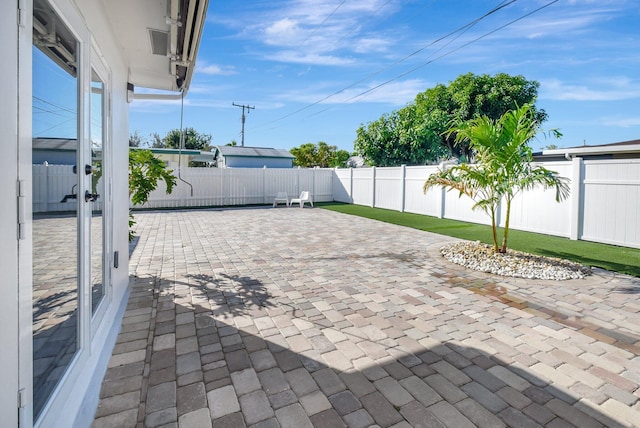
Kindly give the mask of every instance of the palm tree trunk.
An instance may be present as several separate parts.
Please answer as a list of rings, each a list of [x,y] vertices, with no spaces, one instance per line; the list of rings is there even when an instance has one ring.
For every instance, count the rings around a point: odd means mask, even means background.
[[[507,249],[508,234],[509,232],[510,212],[511,198],[507,196],[507,205],[506,210],[505,225],[503,233],[503,239],[502,246],[500,250],[500,253],[506,253]]]
[[[496,212],[495,208],[492,208],[491,213],[491,225],[492,229],[493,241],[494,247],[493,245],[494,252],[498,252],[498,239],[497,235],[496,218]]]

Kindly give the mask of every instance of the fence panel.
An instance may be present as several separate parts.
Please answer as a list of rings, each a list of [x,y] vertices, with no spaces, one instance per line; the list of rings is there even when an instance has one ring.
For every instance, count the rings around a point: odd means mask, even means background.
[[[333,200],[336,201],[346,203],[352,203],[351,194],[351,174],[354,169],[335,169],[333,177]]]
[[[33,182],[32,186],[33,192],[33,211],[37,212],[58,211],[62,212],[71,211],[75,211],[77,207],[77,199],[68,199],[67,202],[61,202],[66,195],[77,194],[78,192],[76,184],[77,180],[77,176],[73,173],[73,166],[69,165],[56,165],[34,164],[32,168]]]
[[[399,211],[403,211],[403,168],[395,167],[389,167],[385,168],[376,168],[375,197],[375,207]]]
[[[313,198],[314,202],[333,202],[333,177],[334,173],[333,169],[315,169],[313,174],[314,178],[314,191]]]
[[[374,168],[363,168],[361,169],[353,169],[352,186],[352,200],[354,204],[372,206],[373,202],[373,190],[374,182],[373,178]]]
[[[581,239],[640,248],[640,160],[588,160],[583,162],[583,218]]]
[[[414,167],[406,167],[405,190],[405,211],[413,213],[427,215],[441,218],[442,214],[443,192],[440,187],[433,187],[423,194],[423,187],[428,176],[438,170],[438,166],[416,166]]]
[[[537,187],[534,189],[517,195],[512,202],[510,218],[510,228],[565,237],[570,237],[572,197],[579,197],[579,195],[570,195],[567,200],[560,202],[555,201],[555,191]],[[572,167],[572,162],[548,162],[539,164],[555,172],[561,176],[571,179]],[[504,226],[506,218],[506,205],[503,201],[499,225]]]

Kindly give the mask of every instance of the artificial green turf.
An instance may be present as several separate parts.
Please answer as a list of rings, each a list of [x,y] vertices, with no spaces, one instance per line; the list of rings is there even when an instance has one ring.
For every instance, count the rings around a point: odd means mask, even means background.
[[[570,240],[565,238],[510,229],[509,235],[508,248],[538,255],[556,257],[573,261],[590,266],[640,277],[640,249],[636,249],[592,242]],[[332,203],[317,203],[316,205],[322,208],[339,212],[368,218],[430,232],[472,241],[479,241],[492,244],[491,228],[488,226],[422,215],[334,202]]]

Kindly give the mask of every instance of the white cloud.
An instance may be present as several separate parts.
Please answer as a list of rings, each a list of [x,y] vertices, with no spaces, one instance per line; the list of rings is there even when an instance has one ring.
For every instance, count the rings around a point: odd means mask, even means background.
[[[284,18],[270,24],[264,29],[265,39],[264,38],[265,43],[272,45],[289,46],[298,42],[301,38],[301,31],[296,21],[289,18]]]
[[[600,78],[592,82],[592,86],[573,84],[566,83],[557,79],[541,80],[540,85],[540,99],[545,99],[567,101],[615,101],[640,98],[640,85],[625,77],[604,79]]]
[[[346,66],[354,64],[355,60],[352,58],[341,57],[332,55],[325,55],[317,53],[298,51],[281,51],[276,53],[267,55],[267,59],[275,61],[290,63],[314,65],[335,66]]]
[[[201,63],[203,64],[197,63],[196,72],[209,75],[236,75],[235,67],[231,66],[224,66],[213,64]]]
[[[312,104],[316,103],[321,104],[342,104],[365,103],[384,103],[396,106],[403,106],[414,100],[417,94],[427,89],[432,84],[420,79],[410,79],[402,81],[396,81],[380,86],[381,82],[373,82],[367,85],[358,86],[342,91],[335,95],[328,97],[331,93],[330,85],[326,84],[318,85],[312,88],[305,88],[305,90],[291,90],[282,92],[279,97],[287,101],[289,101]]]
[[[626,128],[640,126],[640,117],[616,118],[602,118],[602,124],[608,126],[612,126]]]

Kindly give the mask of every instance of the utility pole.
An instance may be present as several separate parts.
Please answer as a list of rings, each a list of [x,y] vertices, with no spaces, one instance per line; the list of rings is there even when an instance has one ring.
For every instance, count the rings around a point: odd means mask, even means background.
[[[241,107],[242,109],[242,116],[241,121],[242,119],[241,138],[241,146],[244,147],[244,135],[245,115],[245,109],[247,110],[247,114],[248,114],[250,109],[255,109],[255,106],[243,105],[239,105],[232,101],[232,105],[237,107]]]

